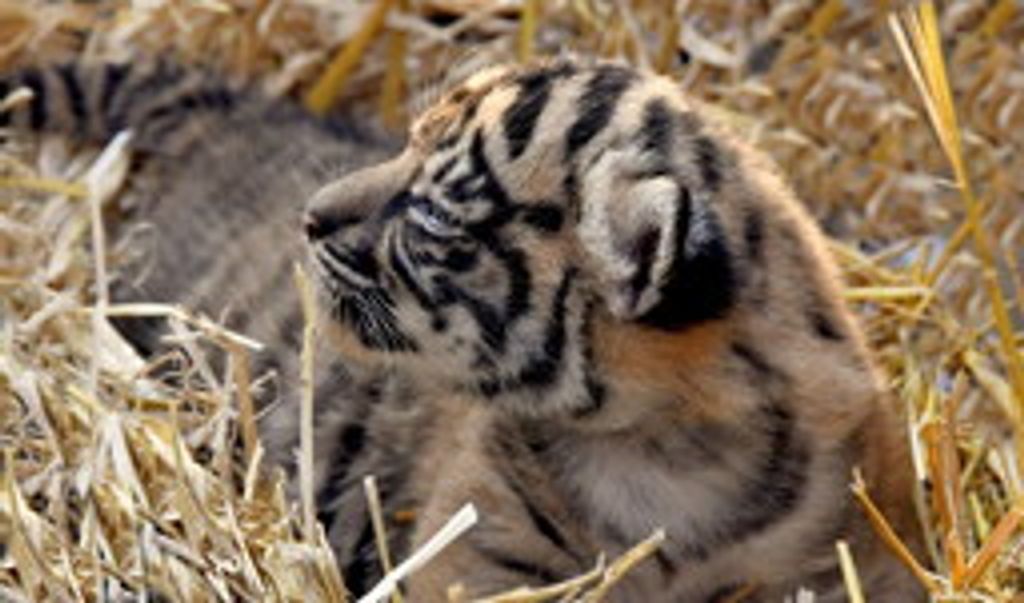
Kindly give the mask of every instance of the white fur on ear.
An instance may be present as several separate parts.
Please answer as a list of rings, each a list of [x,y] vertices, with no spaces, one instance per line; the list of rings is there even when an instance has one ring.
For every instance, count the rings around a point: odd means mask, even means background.
[[[581,181],[581,218],[578,227],[578,237],[591,262],[591,267],[598,279],[609,311],[620,319],[631,320],[640,317],[656,306],[661,299],[661,289],[670,272],[677,249],[679,212],[689,210],[681,206],[683,200],[680,185],[671,175],[650,171],[645,157],[634,149],[607,150],[587,169]]]

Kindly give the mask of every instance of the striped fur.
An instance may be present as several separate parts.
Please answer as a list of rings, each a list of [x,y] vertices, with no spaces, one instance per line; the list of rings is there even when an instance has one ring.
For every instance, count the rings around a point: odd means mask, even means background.
[[[32,97],[21,110],[0,114],[0,126],[12,125],[39,130],[60,132],[80,140],[103,141],[124,128],[134,131],[136,148],[167,155],[180,153],[203,136],[204,130],[229,117],[237,117],[249,111],[259,112],[267,108],[268,104],[239,85],[230,85],[204,72],[185,69],[164,61],[144,61],[138,64],[95,63],[72,63],[39,67],[28,67],[0,81],[0,98],[20,87],[32,90]]]
[[[348,357],[382,358],[418,382],[417,408],[426,409],[405,495],[419,507],[412,542],[423,542],[462,504],[472,501],[481,509],[483,522],[407,585],[413,601],[441,601],[450,583],[462,582],[472,596],[571,577],[591,567],[600,552],[617,554],[662,526],[669,539],[653,560],[634,570],[612,594],[614,601],[720,601],[748,583],[757,586],[752,600],[776,601],[806,585],[827,601],[845,600],[833,551],[836,538],[850,540],[871,601],[909,601],[922,596],[906,573],[882,549],[851,502],[847,487],[853,466],[860,466],[884,509],[902,530],[909,530],[907,458],[856,324],[840,299],[835,268],[819,231],[763,156],[718,126],[670,81],[614,64],[561,60],[483,71],[452,91],[416,120],[406,149],[395,158],[324,186],[308,203],[305,221],[310,261],[318,278],[332,341]]]

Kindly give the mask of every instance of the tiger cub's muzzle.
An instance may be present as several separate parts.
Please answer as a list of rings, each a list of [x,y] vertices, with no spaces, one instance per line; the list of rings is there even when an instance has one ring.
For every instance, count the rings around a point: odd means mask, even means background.
[[[388,209],[408,179],[407,163],[401,158],[356,172],[324,187],[313,196],[307,204],[303,219],[309,259],[320,295],[332,317],[351,330],[366,348],[393,352],[414,350],[418,347],[414,339],[401,328],[396,312],[397,306],[380,253],[390,217]]]
[[[313,257],[331,276],[347,286],[357,289],[377,286],[380,275],[380,264],[374,253],[385,223],[383,214],[388,201],[396,195],[408,179],[407,160],[402,156],[394,160],[358,171],[323,187],[308,201],[303,218],[303,229]]]

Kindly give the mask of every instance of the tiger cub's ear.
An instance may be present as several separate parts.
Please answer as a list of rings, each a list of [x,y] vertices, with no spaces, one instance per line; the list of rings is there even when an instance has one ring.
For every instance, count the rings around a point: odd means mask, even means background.
[[[691,324],[722,317],[733,303],[735,282],[733,268],[725,233],[707,194],[694,194],[668,169],[651,169],[649,158],[633,149],[607,150],[585,170],[580,180],[581,215],[577,235],[612,316],[666,330],[676,330]]]

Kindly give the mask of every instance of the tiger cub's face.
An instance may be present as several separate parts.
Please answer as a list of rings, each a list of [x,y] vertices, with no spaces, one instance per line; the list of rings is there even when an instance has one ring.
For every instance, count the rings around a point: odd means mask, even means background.
[[[601,354],[595,353],[595,331],[621,330],[673,333],[727,313],[733,300],[734,265],[725,225],[733,208],[712,202],[726,182],[728,154],[703,132],[703,122],[669,81],[613,64],[580,64],[564,61],[484,71],[449,93],[414,123],[407,148],[392,161],[352,174],[321,189],[308,204],[305,225],[312,262],[322,296],[344,346],[350,351],[378,353],[415,367],[444,385],[507,403],[510,408],[533,414],[553,412],[585,413],[600,406],[614,384],[607,382]]]

